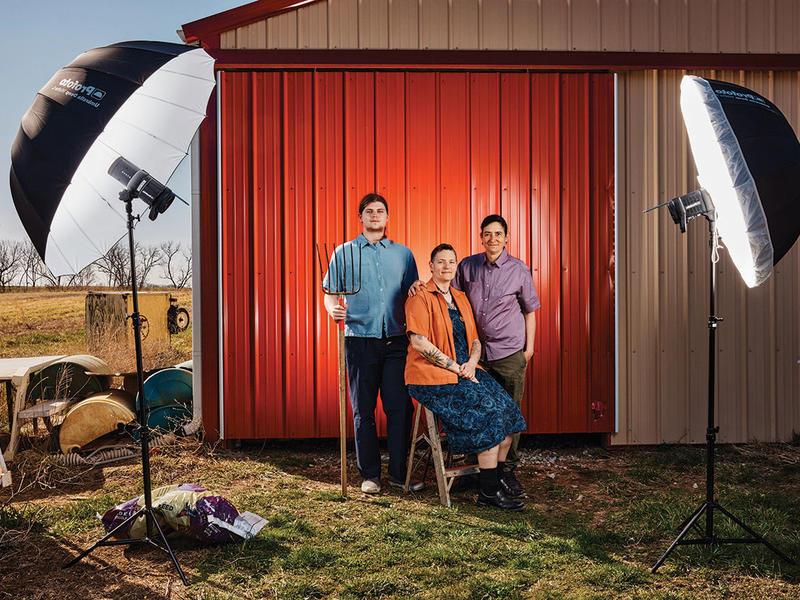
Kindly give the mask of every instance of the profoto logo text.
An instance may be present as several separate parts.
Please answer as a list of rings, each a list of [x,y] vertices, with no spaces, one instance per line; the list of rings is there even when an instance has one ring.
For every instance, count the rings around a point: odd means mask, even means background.
[[[104,90],[67,78],[65,78],[59,81],[58,86],[54,90],[63,92],[68,96],[73,97],[94,107],[98,107],[101,100],[105,97],[106,93]]]

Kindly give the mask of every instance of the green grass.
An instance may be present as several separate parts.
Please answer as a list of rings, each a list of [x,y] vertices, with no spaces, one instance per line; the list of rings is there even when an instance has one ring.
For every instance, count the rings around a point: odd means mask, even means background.
[[[178,543],[179,558],[193,581],[185,593],[161,557],[105,548],[98,559],[67,573],[59,569],[65,558],[103,535],[96,515],[142,492],[138,463],[112,465],[89,473],[64,468],[39,469],[35,450],[19,454],[14,481],[27,489],[11,497],[9,489],[0,490],[0,594],[13,589],[13,597],[164,597],[239,599],[395,598],[450,599],[595,599],[688,600],[718,598],[794,598],[800,588],[800,568],[782,563],[761,547],[679,548],[656,576],[648,570],[676,534],[676,527],[704,499],[704,447],[666,445],[654,448],[562,450],[550,452],[553,462],[544,468],[535,462],[520,467],[519,474],[531,497],[524,513],[510,513],[476,507],[470,494],[454,494],[452,510],[439,506],[432,478],[425,493],[406,496],[392,489],[372,498],[359,494],[352,454],[350,498],[341,497],[332,445],[310,443],[303,451],[274,444],[249,451],[204,451],[196,447],[165,449],[151,458],[154,485],[195,481],[227,497],[240,509],[263,515],[269,523],[254,540],[210,548],[187,540]],[[728,508],[792,556],[800,558],[800,434],[792,444],[718,448],[717,497]],[[44,292],[33,295],[0,294],[0,357],[83,351],[83,293]],[[172,337],[172,356],[191,356],[191,330]],[[722,516],[717,518],[722,535],[740,535]],[[182,292],[181,305],[190,302],[188,291]]]
[[[785,597],[800,584],[800,569],[782,564],[760,548],[725,547],[711,552],[697,548],[680,548],[657,575],[650,575],[649,567],[675,535],[675,529],[702,499],[704,489],[691,487],[699,475],[685,472],[697,453],[693,449],[626,450],[614,452],[613,465],[604,458],[579,458],[555,479],[521,466],[520,476],[533,497],[523,513],[509,513],[476,507],[468,494],[455,495],[453,509],[439,507],[433,489],[408,497],[394,491],[368,498],[351,488],[350,499],[342,499],[336,484],[320,482],[317,459],[331,451],[321,448],[304,452],[276,449],[261,453],[233,452],[183,455],[178,451],[153,458],[155,484],[195,480],[223,493],[239,508],[263,515],[269,524],[249,542],[211,548],[185,543],[182,558],[192,578],[191,597],[214,598],[571,598],[689,599],[718,597],[723,588],[729,596]],[[720,452],[720,500],[789,554],[800,556],[800,526],[795,515],[800,497],[800,473],[795,465],[782,463],[767,447],[763,453]],[[80,546],[103,533],[95,515],[138,493],[137,467],[133,465],[105,469],[103,485],[74,497],[67,493],[16,499],[0,511],[0,530],[28,527],[34,541],[69,539]],[[744,481],[768,464],[768,484]],[[107,551],[103,560],[131,564],[120,552]],[[737,531],[718,517],[723,535]],[[37,564],[44,575],[57,565]],[[163,585],[164,571],[152,586]],[[786,452],[800,452],[787,444]]]

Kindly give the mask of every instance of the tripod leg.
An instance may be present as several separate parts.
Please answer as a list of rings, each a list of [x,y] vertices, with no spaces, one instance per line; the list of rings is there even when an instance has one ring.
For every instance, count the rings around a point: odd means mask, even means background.
[[[79,554],[79,555],[63,565],[62,568],[65,569],[70,567],[77,563],[87,556],[100,546],[107,545],[107,541],[126,525],[130,523],[140,516],[146,509],[141,508],[118,525],[90,547]],[[129,543],[135,543],[132,539]]]
[[[159,545],[162,550],[166,551],[170,558],[184,585],[188,587],[189,582],[171,548],[166,536],[154,515],[153,521],[156,528],[157,529],[163,543],[163,546]]]
[[[750,527],[719,504],[715,507],[724,514],[740,527],[754,538],[760,543],[764,545],[775,554],[782,559],[790,564],[795,565],[796,562],[774,546],[761,535],[757,533]]]
[[[698,508],[687,517],[684,520],[676,529],[676,531],[681,532],[686,526],[689,522],[694,520],[694,527],[698,527],[697,522],[694,518],[697,513],[703,509],[704,505],[700,505]]]
[[[651,569],[651,573],[655,573],[675,549],[701,516],[708,508],[708,504],[704,502],[694,513],[686,523],[682,530],[662,556],[658,560]]]

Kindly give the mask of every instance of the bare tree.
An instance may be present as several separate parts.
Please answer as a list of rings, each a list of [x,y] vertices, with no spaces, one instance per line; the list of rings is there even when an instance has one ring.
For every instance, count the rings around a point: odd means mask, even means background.
[[[44,273],[49,273],[47,268],[39,255],[32,242],[28,241],[22,243],[22,253],[20,274],[19,277],[20,284],[26,287],[35,287],[41,281],[46,278]]]
[[[126,248],[122,243],[118,242],[111,247],[96,263],[96,268],[99,273],[106,278],[108,287],[128,287],[130,283],[130,273],[129,254]]]
[[[161,244],[160,248],[161,254],[162,277],[168,280],[172,286],[178,289],[182,289],[191,281],[192,273],[192,259],[190,249],[182,249],[182,245],[178,242],[169,241]]]
[[[126,242],[122,241],[112,246],[95,264],[96,270],[107,280],[107,284],[111,287],[122,287],[127,288],[131,286],[130,265],[130,257]],[[137,287],[146,287],[148,278],[155,266],[159,264],[161,252],[158,246],[151,245],[147,246],[136,243],[134,250],[136,255],[137,277]]]
[[[141,245],[137,243],[135,247],[136,257],[136,264],[138,280],[138,287],[145,287],[147,284],[148,277],[155,266],[161,263],[161,252],[158,246],[152,245]]]
[[[6,287],[10,285],[21,271],[23,266],[23,244],[17,241],[7,240],[0,240],[0,292],[5,291]]]
[[[91,263],[76,274],[72,275],[67,285],[70,286],[81,287],[85,288],[94,284],[95,276],[95,270],[96,266],[95,263]]]

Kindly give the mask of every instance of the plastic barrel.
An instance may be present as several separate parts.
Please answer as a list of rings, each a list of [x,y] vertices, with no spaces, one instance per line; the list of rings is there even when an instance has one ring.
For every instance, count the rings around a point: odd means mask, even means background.
[[[186,369],[176,368],[169,368],[157,372],[147,378],[144,384],[144,395],[152,412],[154,408],[178,405],[192,409],[192,373]],[[137,393],[136,406],[138,410],[139,399]]]
[[[177,430],[192,419],[193,413],[191,408],[181,405],[172,405],[170,406],[162,406],[151,409],[148,418],[148,424],[151,429],[159,434],[173,432]]]
[[[107,390],[109,391],[94,394],[72,406],[67,412],[59,429],[59,443],[61,450],[64,454],[83,447],[94,440],[117,429],[122,426],[134,421],[135,417],[132,410],[133,401],[130,395],[122,390]]]

